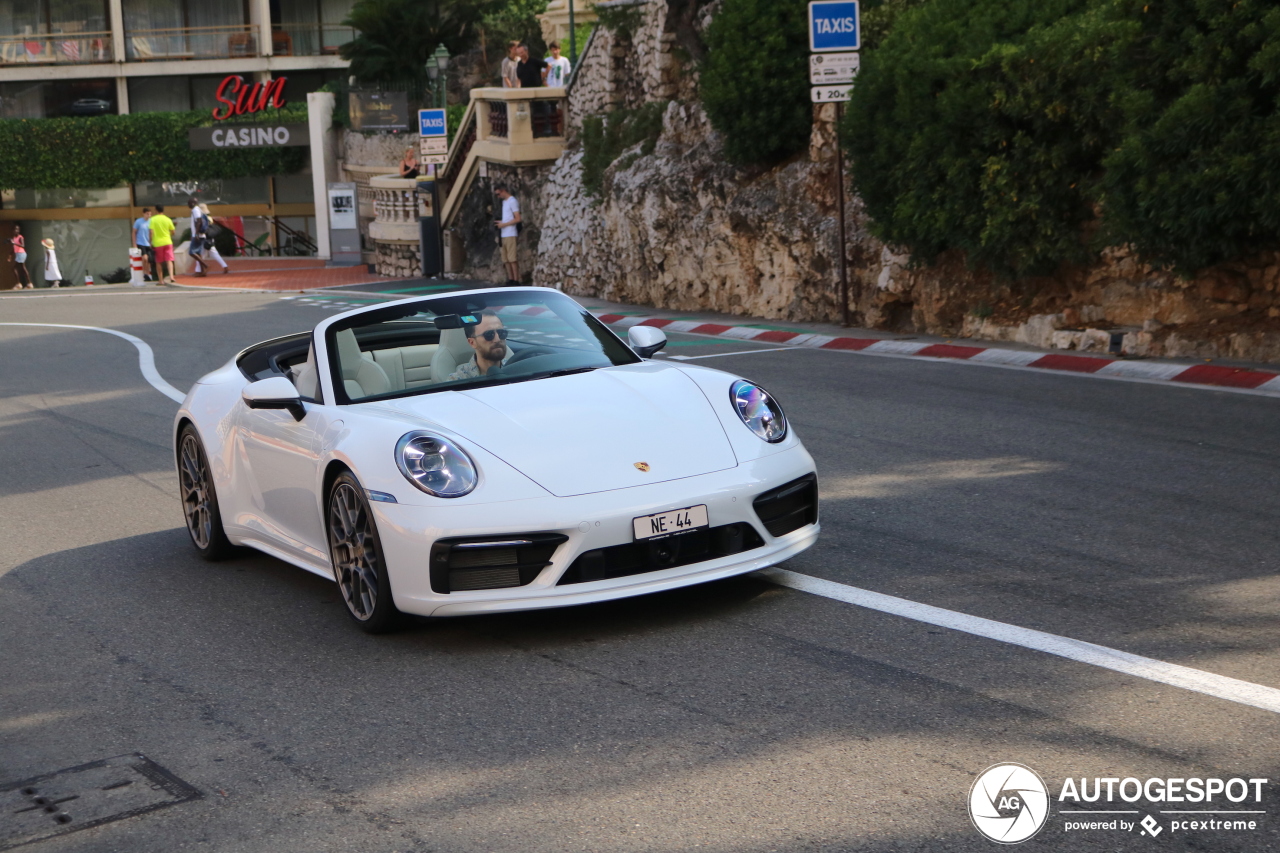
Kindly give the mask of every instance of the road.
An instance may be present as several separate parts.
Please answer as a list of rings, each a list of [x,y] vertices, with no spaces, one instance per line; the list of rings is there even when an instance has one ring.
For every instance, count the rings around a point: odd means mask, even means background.
[[[1280,689],[1280,400],[1221,392],[672,335],[667,354],[742,374],[774,391],[820,467],[823,534],[817,546],[784,566],[794,573],[998,623],[1011,632],[996,640],[748,577],[612,604],[521,614],[417,622],[395,636],[367,637],[349,626],[333,584],[261,554],[212,565],[195,558],[182,525],[168,431],[177,405],[145,381],[130,342],[93,331],[0,325],[0,784],[124,754],[140,752],[201,792],[197,799],[23,846],[32,851],[624,851],[975,851],[995,849],[972,825],[965,806],[973,780],[991,764],[1016,761],[1038,771],[1055,799],[1066,778],[1266,778],[1259,802],[1110,806],[1160,818],[1159,832],[1064,829],[1072,804],[1059,802],[1028,850],[1280,850],[1280,713],[1246,702],[1249,684]],[[308,328],[334,308],[263,293],[81,293],[0,298],[0,323],[75,324],[116,329],[146,341],[162,378],[180,390],[251,342]],[[1018,627],[1238,680],[1216,696],[1134,675],[1025,647]],[[1168,810],[1257,810],[1255,830],[1175,830]],[[0,849],[21,836],[13,814],[0,819]]]

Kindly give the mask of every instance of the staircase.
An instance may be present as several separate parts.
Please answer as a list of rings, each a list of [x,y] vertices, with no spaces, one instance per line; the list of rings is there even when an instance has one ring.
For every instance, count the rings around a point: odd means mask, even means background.
[[[440,195],[443,199],[440,223],[446,231],[451,228],[482,162],[514,166],[540,165],[554,162],[565,149],[567,124],[567,89],[546,87],[523,89],[494,88],[471,89],[470,101],[446,163],[440,173]],[[461,264],[449,262],[448,268],[454,272]]]

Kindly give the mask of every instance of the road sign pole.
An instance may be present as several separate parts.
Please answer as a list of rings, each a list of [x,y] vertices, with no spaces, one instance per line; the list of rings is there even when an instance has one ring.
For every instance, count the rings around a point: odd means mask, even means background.
[[[836,102],[835,138],[836,156],[836,191],[838,215],[840,287],[840,296],[842,307],[842,325],[846,327],[850,326],[846,252],[846,236],[843,159],[840,141],[840,126],[842,114],[842,102]]]

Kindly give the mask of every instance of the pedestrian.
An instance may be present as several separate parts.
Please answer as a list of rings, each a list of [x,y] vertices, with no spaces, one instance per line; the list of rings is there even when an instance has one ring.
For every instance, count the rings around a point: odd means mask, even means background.
[[[214,239],[221,230],[221,226],[214,222],[206,204],[201,203],[195,208],[201,212],[201,234],[203,245],[202,256],[207,259],[211,259],[221,266],[223,274],[229,274],[229,266],[221,256]]]
[[[399,166],[400,177],[403,179],[416,179],[420,173],[419,165],[414,147],[409,147],[405,151]]]
[[[24,286],[29,289],[33,288],[29,272],[26,267],[27,253],[25,249],[25,241],[19,225],[15,224],[13,228],[13,233],[10,240],[12,249],[11,260],[14,266],[17,283],[13,289],[22,289]]]
[[[565,87],[571,72],[571,65],[568,58],[561,56],[560,46],[558,42],[554,41],[548,46],[552,58],[546,61],[546,70],[544,80],[546,87]]]
[[[519,41],[513,40],[508,43],[508,56],[503,59],[501,69],[503,88],[519,88],[520,83],[516,73],[519,60]]]
[[[154,214],[149,221],[150,237],[156,263],[159,283],[177,285],[174,275],[174,252],[173,241],[174,223],[164,212],[164,205],[156,205]]]
[[[48,287],[60,287],[63,276],[60,270],[56,254],[54,241],[50,238],[44,238],[41,243],[45,250],[44,278]]]
[[[502,218],[494,223],[500,230],[501,259],[508,277],[506,284],[510,286],[518,286],[520,282],[517,248],[517,237],[521,229],[521,214],[519,202],[510,192],[506,185],[498,183],[495,187],[495,194],[502,203]]]
[[[151,212],[150,208],[143,208],[141,216],[133,222],[133,247],[141,251],[142,256],[150,270],[148,280],[156,281],[156,268],[155,259],[150,240],[150,224]]]
[[[517,65],[516,74],[519,80],[520,88],[535,88],[543,85],[545,62],[540,59],[532,59],[526,44],[520,44],[518,51],[519,61]]]

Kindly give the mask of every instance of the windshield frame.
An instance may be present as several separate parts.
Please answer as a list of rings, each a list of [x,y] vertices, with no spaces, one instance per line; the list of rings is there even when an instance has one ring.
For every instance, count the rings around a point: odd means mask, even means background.
[[[484,377],[391,392],[355,399],[349,397],[342,379],[337,340],[339,332],[411,317],[425,309],[436,315],[475,313],[476,299],[487,307],[489,298],[498,297],[502,304],[519,304],[522,297],[531,303],[540,302],[559,316],[552,303],[559,301],[566,308],[572,309],[598,339],[611,340],[619,345],[619,355],[625,354],[627,358],[614,364],[588,368],[570,368],[571,373],[644,362],[625,341],[573,299],[560,291],[549,288],[495,288],[451,293],[402,301],[333,318],[323,328],[323,341],[327,365],[327,375],[335,405],[358,405],[448,391],[465,391],[550,378],[565,371],[555,370],[491,379]]]

